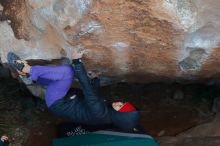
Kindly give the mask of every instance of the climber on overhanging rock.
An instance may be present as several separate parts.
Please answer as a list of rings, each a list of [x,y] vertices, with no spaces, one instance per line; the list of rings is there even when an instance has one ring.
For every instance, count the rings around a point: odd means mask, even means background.
[[[30,76],[32,80],[37,82],[43,85],[47,85],[47,88],[45,97],[46,103],[50,111],[56,115],[65,118],[69,119],[77,123],[92,125],[105,125],[112,124],[123,130],[131,131],[138,126],[139,120],[139,111],[137,111],[133,105],[128,102],[114,102],[110,105],[104,100],[100,97],[98,92],[99,84],[99,80],[97,75],[93,74],[91,80],[87,75],[87,73],[80,59],[81,59],[85,51],[74,51],[72,55],[72,65],[50,66],[30,66],[27,62],[22,60],[15,54],[10,52],[7,57],[9,63],[17,70],[20,75],[26,75]],[[75,77],[79,80],[82,88],[83,94],[79,94],[81,90],[72,90],[70,89]]]

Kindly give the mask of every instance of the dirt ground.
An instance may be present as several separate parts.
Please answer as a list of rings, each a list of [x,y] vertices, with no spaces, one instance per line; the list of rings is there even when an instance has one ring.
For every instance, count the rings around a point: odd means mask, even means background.
[[[208,122],[214,118],[214,114],[211,110],[212,102],[214,97],[218,97],[220,94],[218,86],[209,86],[198,84],[188,84],[184,85],[176,84],[168,84],[158,83],[145,85],[141,84],[136,84],[118,83],[120,84],[103,87],[101,90],[103,96],[111,102],[119,100],[132,102],[141,111],[141,126],[151,135],[157,139],[158,138],[166,136],[175,136],[197,125]],[[9,135],[11,146],[50,146],[53,139],[57,137],[57,126],[61,123],[66,122],[50,114],[45,107],[42,101],[32,97],[22,86],[14,81],[6,82],[6,80],[1,80],[1,92],[4,92],[4,98],[0,96],[1,110],[8,113],[4,118],[0,117],[0,130],[1,134],[5,133]],[[8,126],[4,127],[3,123],[7,123]],[[7,103],[9,98],[11,103]],[[7,101],[3,100],[7,97]],[[5,101],[7,105],[3,104]],[[10,92],[15,91],[17,92]]]

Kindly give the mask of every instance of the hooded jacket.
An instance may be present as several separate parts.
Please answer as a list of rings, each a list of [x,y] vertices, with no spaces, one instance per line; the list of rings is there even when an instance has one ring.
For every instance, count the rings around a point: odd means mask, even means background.
[[[98,92],[97,91],[97,84],[99,84],[98,80],[95,81],[97,82],[91,83],[91,82],[87,75],[86,71],[82,63],[78,60],[74,60],[73,62],[74,64],[75,74],[79,81],[81,85],[82,89],[82,91],[78,90],[74,90],[70,91],[69,92],[67,96],[57,101],[49,107],[50,111],[51,111],[57,115],[72,120],[77,123],[81,123],[91,125],[102,125],[113,124],[118,127],[124,130],[129,131],[136,127],[138,125],[139,119],[139,113],[138,111],[128,112],[119,112],[113,109],[112,106],[105,102],[103,98],[99,96]]]

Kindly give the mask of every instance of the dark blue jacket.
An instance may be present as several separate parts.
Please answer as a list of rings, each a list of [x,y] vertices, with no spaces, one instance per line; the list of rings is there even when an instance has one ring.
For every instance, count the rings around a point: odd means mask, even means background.
[[[5,143],[0,140],[0,146],[5,146]]]
[[[69,95],[76,95],[76,97],[71,96],[73,97],[67,95],[66,97],[57,101],[49,107],[50,111],[51,111],[57,115],[74,121],[74,122],[86,124],[91,125],[100,125],[113,124],[118,127],[124,130],[131,130],[136,127],[139,121],[139,113],[138,111],[130,112],[118,112],[112,108],[112,106],[105,102],[99,95],[97,89],[99,84],[98,80],[92,81],[88,78],[87,73],[83,65],[79,60],[75,60],[74,63],[75,74],[79,81],[81,85],[83,93],[83,96],[79,91],[75,91],[69,92]]]

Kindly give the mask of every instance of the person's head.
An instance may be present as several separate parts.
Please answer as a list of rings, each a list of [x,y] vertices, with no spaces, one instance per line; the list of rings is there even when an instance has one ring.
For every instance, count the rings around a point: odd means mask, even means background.
[[[119,112],[131,112],[136,110],[134,106],[130,103],[128,102],[124,102],[126,103],[122,102],[118,101],[119,102],[113,102],[112,105],[113,109],[114,109]]]
[[[127,102],[123,103],[124,102],[113,102],[112,105],[112,111],[111,118],[114,125],[122,129],[127,131],[131,131],[138,125],[139,121],[139,112],[131,103]]]

